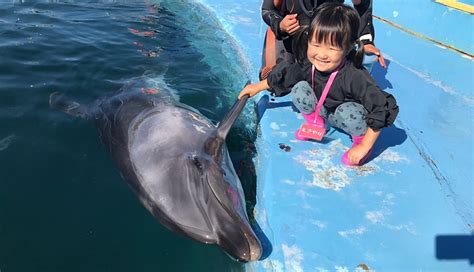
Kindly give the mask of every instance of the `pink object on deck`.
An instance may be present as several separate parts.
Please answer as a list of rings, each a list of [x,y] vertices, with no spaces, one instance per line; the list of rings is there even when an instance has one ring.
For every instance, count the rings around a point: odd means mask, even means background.
[[[301,113],[304,118],[305,118],[306,122],[295,132],[295,136],[298,140],[302,140],[302,141],[310,139],[321,141],[325,134],[326,133],[325,122],[323,118],[314,112],[310,114]]]
[[[316,124],[309,123],[305,123],[296,131],[295,136],[298,140],[306,140],[311,139],[319,141],[321,141],[324,136],[326,132],[326,130],[323,123],[323,126]]]

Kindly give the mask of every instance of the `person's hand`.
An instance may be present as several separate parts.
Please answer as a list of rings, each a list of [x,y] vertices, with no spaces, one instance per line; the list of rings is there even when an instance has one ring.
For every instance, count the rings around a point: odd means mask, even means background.
[[[297,14],[288,14],[290,15],[286,15],[280,23],[279,26],[280,26],[280,30],[291,35],[293,34],[300,29],[300,27],[299,22],[297,18]]]
[[[385,61],[381,53],[381,51],[372,44],[365,44],[364,46],[364,50],[366,53],[370,53],[375,55],[377,56],[377,60],[381,67],[386,68],[387,68]]]
[[[367,155],[370,150],[371,149],[366,147],[362,144],[360,144],[353,147],[349,150],[347,155],[349,160],[352,164],[358,165],[361,160]]]
[[[240,93],[238,97],[238,99],[239,99],[245,95],[249,95],[251,97],[258,93],[260,91],[256,88],[256,84],[248,84],[248,85],[244,87],[244,88]]]

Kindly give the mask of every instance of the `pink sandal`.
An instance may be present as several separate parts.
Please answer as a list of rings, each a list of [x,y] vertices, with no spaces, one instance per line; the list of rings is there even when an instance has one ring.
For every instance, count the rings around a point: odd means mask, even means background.
[[[350,161],[348,157],[348,152],[350,151],[346,151],[343,155],[341,159],[342,163],[347,166],[359,166],[363,165],[369,156],[372,150],[373,149],[370,149],[366,156],[365,156],[360,160],[358,164],[354,164]],[[351,147],[352,148],[355,146],[359,145],[361,143],[364,136],[365,135],[358,136],[352,135],[352,139],[353,143]]]

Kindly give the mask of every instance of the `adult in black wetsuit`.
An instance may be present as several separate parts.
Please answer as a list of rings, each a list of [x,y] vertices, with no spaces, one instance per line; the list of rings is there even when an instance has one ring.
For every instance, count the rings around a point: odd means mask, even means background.
[[[281,40],[287,53],[292,53],[292,37],[301,27],[310,23],[313,12],[317,7],[326,2],[336,2],[343,3],[345,0],[264,0],[262,6],[262,17],[266,24],[269,25],[277,40]],[[372,0],[352,0],[354,7],[357,11],[361,19],[361,23],[359,29],[359,38],[364,45],[365,52],[369,54],[373,54],[377,56],[377,60],[382,67],[386,67],[384,59],[379,49],[374,46],[374,39],[375,33],[372,21]],[[276,55],[281,57],[283,52],[276,52]]]

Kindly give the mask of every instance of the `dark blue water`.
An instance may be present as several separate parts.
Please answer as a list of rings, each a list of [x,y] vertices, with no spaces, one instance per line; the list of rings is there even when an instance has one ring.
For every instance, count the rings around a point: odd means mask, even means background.
[[[102,144],[92,123],[51,110],[48,105],[49,94],[59,90],[85,104],[105,94],[116,91],[132,78],[143,75],[167,85],[176,91],[181,101],[198,109],[211,120],[218,121],[235,101],[235,97],[246,78],[246,72],[233,53],[232,43],[215,22],[209,19],[200,6],[182,1],[149,4],[143,1],[0,1],[0,272],[19,271],[242,271],[244,266],[233,261],[216,246],[201,244],[173,233],[161,226],[145,209],[122,179]],[[237,171],[242,179],[250,211],[254,200],[254,186],[252,134],[245,124],[249,121],[242,117],[228,138],[228,146]]]

